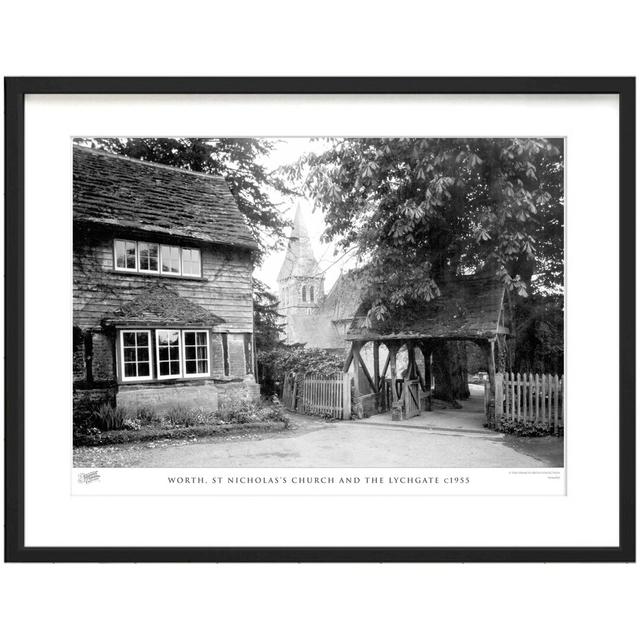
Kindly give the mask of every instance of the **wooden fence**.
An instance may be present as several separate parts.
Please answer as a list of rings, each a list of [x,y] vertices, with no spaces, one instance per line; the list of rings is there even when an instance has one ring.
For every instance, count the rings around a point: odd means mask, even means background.
[[[287,409],[310,415],[329,416],[340,419],[349,419],[351,415],[351,375],[342,373],[324,377],[314,377],[310,376],[298,377],[291,373],[285,376],[282,397],[283,404]]]
[[[496,420],[505,415],[509,419],[526,422],[530,421],[549,425],[557,436],[564,425],[563,415],[564,409],[564,376],[543,374],[497,373],[495,377],[495,408]]]

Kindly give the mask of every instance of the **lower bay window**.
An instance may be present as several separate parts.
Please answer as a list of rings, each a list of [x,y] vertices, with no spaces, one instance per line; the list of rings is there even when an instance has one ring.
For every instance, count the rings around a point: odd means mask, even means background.
[[[119,331],[120,349],[120,373],[123,381],[141,381],[186,378],[208,377],[210,373],[209,331],[188,329],[158,329],[142,330],[124,329]],[[155,351],[155,368],[150,354]],[[152,341],[156,343],[152,350]]]

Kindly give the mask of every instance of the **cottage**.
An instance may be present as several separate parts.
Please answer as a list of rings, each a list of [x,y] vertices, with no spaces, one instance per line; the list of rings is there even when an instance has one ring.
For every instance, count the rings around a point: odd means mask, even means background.
[[[73,209],[74,231],[73,289],[74,317],[73,348],[74,401],[76,405],[108,399],[128,408],[151,405],[159,412],[177,404],[214,410],[223,398],[256,398],[260,392],[254,378],[252,280],[252,251],[256,249],[255,241],[223,178],[91,150],[77,145],[73,149]]]

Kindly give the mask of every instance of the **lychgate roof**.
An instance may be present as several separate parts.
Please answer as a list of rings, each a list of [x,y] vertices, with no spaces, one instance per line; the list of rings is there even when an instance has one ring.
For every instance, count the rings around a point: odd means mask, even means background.
[[[93,150],[74,144],[73,153],[73,204],[74,220],[136,230],[140,230],[204,242],[255,249],[257,245],[244,218],[223,178]]]
[[[503,309],[505,293],[505,285],[491,277],[483,275],[462,277],[440,285],[441,295],[428,302],[423,302],[402,308],[391,313],[385,318],[379,321],[372,319],[367,327],[366,316],[371,305],[365,304],[361,305],[347,333],[347,338],[353,340],[392,339],[396,338],[409,339],[431,338],[460,339],[491,338],[499,333],[510,333],[504,323]]]
[[[199,327],[209,327],[226,322],[222,318],[211,313],[199,305],[180,295],[173,289],[165,285],[158,284],[145,289],[131,301],[123,305],[103,318],[102,323],[108,326],[148,326],[156,324],[164,326]]]

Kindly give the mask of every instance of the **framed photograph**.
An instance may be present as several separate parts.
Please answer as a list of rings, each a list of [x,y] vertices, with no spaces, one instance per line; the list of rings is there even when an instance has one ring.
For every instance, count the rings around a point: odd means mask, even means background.
[[[6,256],[6,524],[5,559],[15,562],[302,562],[633,562],[635,554],[635,78],[347,78],[5,78]]]

